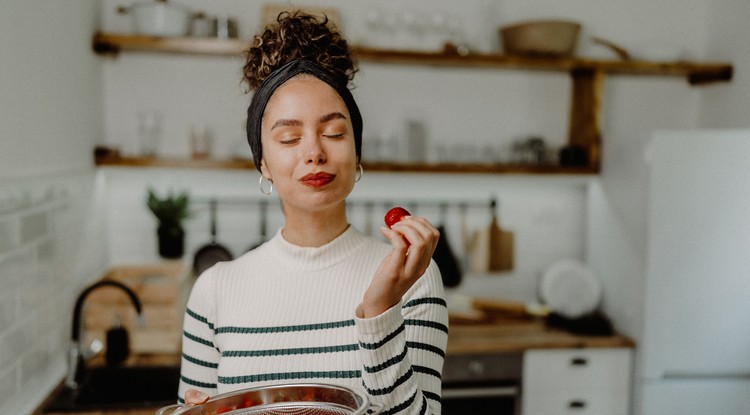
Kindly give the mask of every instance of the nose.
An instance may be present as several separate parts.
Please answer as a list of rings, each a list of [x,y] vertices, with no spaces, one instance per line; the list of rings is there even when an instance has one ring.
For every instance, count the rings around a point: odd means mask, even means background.
[[[320,138],[316,137],[311,137],[308,141],[307,139],[308,144],[305,149],[306,152],[307,164],[322,164],[326,162],[327,157]]]

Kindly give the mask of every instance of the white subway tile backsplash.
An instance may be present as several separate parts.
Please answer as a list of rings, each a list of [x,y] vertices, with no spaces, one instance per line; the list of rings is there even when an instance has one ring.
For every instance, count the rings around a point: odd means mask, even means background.
[[[48,211],[42,211],[22,216],[20,224],[20,231],[21,243],[24,244],[32,242],[48,234],[49,230],[49,226]]]
[[[2,291],[4,292],[0,295],[0,328],[10,327],[13,324],[20,318],[20,306],[17,295],[15,295],[14,287],[5,285],[9,288]]]
[[[95,199],[94,172],[0,181],[0,291],[0,396],[11,398],[0,402],[0,413],[18,413],[17,409],[37,404],[19,400],[22,396],[34,396],[27,391],[39,391],[39,399],[63,377],[69,341],[73,303],[82,288],[101,276],[108,259],[100,253],[106,243],[101,221],[91,221],[98,210]]]
[[[18,247],[19,244],[17,220],[12,217],[8,217],[4,218],[0,218],[0,255],[5,254]]]
[[[18,377],[17,372],[18,370],[15,366],[4,369],[0,369],[0,396],[6,397],[13,397],[17,395],[19,391],[18,388]],[[4,407],[1,402],[0,404],[0,410]],[[1,411],[0,413],[6,413]]]
[[[4,256],[0,260],[0,284],[7,290],[15,291],[20,286],[20,282],[30,277],[36,271],[35,256],[31,249],[19,249],[8,255]]]
[[[4,335],[0,339],[0,349],[3,353],[0,356],[0,367],[4,367],[16,362],[23,353],[27,346],[33,342],[33,333],[26,331],[18,324],[12,324],[10,330],[5,331]]]
[[[47,373],[51,364],[48,342],[30,344],[20,361],[19,381],[22,388],[30,387],[34,387],[35,379],[38,375]]]
[[[20,284],[17,294],[20,301],[22,311],[23,310],[34,310],[38,315],[38,312],[49,300],[55,293],[53,284],[48,282],[40,281],[35,276],[34,280],[25,281]]]
[[[47,263],[52,262],[55,258],[56,248],[53,240],[49,239],[43,239],[39,244],[37,248],[38,260],[42,263]]]

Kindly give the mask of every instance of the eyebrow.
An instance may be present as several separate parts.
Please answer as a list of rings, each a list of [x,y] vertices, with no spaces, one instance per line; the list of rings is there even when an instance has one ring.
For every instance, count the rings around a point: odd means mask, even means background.
[[[298,120],[292,119],[278,119],[271,128],[271,130],[272,130],[278,127],[293,126],[301,126],[302,122]]]
[[[337,119],[346,119],[346,116],[340,112],[334,112],[327,114],[319,118],[319,123],[325,123],[332,120]]]
[[[297,127],[302,126],[302,122],[300,120],[292,119],[278,119],[271,128],[272,130],[278,127],[284,127],[288,126]],[[319,118],[318,123],[322,124],[335,119],[346,119],[346,116],[340,112],[332,112],[324,115]]]

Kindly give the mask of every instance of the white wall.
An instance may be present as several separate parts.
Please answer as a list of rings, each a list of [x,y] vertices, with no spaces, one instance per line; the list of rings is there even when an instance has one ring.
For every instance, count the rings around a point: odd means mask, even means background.
[[[12,0],[3,2],[0,29],[0,55],[2,59],[2,75],[0,82],[3,97],[1,101],[0,120],[3,135],[0,141],[0,177],[13,177],[48,174],[66,170],[80,171],[92,166],[92,144],[101,136],[102,124],[100,108],[102,100],[100,68],[97,60],[90,52],[90,38],[96,22],[97,2],[92,0],[78,0],[68,3],[45,1],[35,2],[33,7],[26,1]]]
[[[102,227],[98,213],[101,209],[96,198],[92,151],[94,144],[103,134],[102,92],[99,61],[90,51],[90,39],[99,12],[97,0],[40,1],[7,0],[0,7],[0,167],[0,287],[0,354],[0,413],[30,414],[63,375],[70,333],[71,312],[76,295],[84,285],[101,274],[107,262],[106,249],[100,236]]]
[[[750,101],[750,43],[742,41],[748,36],[747,22],[750,17],[750,3],[740,0],[720,0],[715,6],[710,8],[707,21],[707,25],[709,33],[706,54],[708,59],[716,60],[723,59],[730,60],[734,65],[734,74],[732,83],[712,88],[704,94],[701,103],[701,123],[704,128],[743,128],[750,125],[750,120],[747,116],[747,106]]]

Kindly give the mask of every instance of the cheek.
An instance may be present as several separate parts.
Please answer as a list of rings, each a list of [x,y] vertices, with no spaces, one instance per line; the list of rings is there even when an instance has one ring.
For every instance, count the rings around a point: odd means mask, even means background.
[[[288,162],[289,157],[285,157],[280,149],[275,146],[274,143],[261,141],[262,145],[262,171],[266,172],[270,177],[279,176],[282,170],[284,170],[285,166]]]

